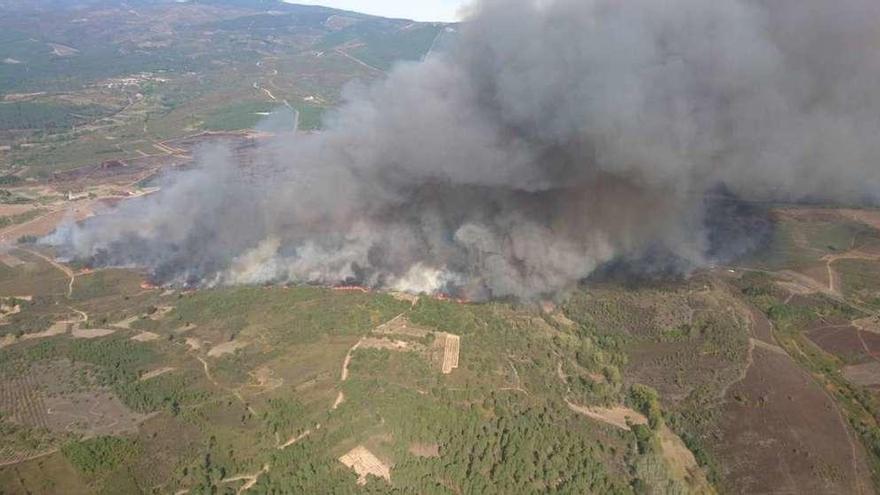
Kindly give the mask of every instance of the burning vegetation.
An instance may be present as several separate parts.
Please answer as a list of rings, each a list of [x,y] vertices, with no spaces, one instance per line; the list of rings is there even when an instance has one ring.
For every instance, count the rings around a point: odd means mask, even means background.
[[[320,134],[285,134],[255,143],[250,165],[242,168],[233,153],[218,148],[202,153],[199,167],[171,175],[159,194],[126,202],[110,214],[67,226],[45,240],[70,258],[86,259],[99,266],[144,266],[157,283],[190,286],[278,283],[375,286],[406,292],[449,294],[470,300],[493,298],[547,299],[557,296],[600,269],[642,274],[681,273],[745,253],[763,241],[770,224],[750,202],[814,199],[876,201],[880,93],[875,89],[880,72],[880,4],[873,1],[765,0],[583,1],[484,0],[477,4],[456,45],[419,63],[400,65],[383,80],[367,87],[352,86]]]

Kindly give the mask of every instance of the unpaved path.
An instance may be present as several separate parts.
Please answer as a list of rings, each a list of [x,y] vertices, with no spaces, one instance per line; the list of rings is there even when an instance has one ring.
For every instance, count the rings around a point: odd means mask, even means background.
[[[716,492],[709,483],[704,472],[697,462],[693,453],[675,433],[665,425],[661,425],[657,431],[663,457],[669,467],[672,477],[694,488],[694,493],[712,494]],[[644,415],[630,408],[623,406],[618,406],[606,408],[583,406],[577,405],[565,399],[567,406],[574,412],[627,431],[631,430],[631,425],[645,425],[649,422]]]
[[[629,408],[622,406],[607,408],[594,407],[577,405],[565,399],[566,405],[573,411],[577,413],[605,423],[627,431],[631,429],[630,425],[644,425],[648,423],[647,418],[642,414]]]
[[[740,309],[748,309],[750,335],[747,362],[739,379],[724,389],[724,403],[720,425],[721,435],[715,449],[725,469],[721,476],[731,491],[746,493],[865,493],[867,467],[847,422],[832,396],[808,373],[804,371],[772,337],[772,323],[756,307],[743,305]],[[814,468],[817,464],[840,471],[842,476],[831,484]]]
[[[210,370],[208,362],[200,356],[196,356],[196,359],[202,363],[205,376],[214,386],[226,392],[231,394],[239,400],[248,410],[252,414],[256,416],[257,414],[256,410],[244,399],[239,390],[222,385],[216,380],[210,372]]]
[[[340,48],[336,48],[335,52],[352,61],[370,70],[382,74],[386,73],[383,70],[371,65],[348,53]]]
[[[842,254],[827,255],[822,258],[826,263],[826,267],[828,272],[829,285],[828,290],[833,293],[842,297],[842,292],[839,273],[832,266],[836,261],[845,260],[880,261],[880,255],[865,253],[858,250],[853,250]]]
[[[58,270],[65,274],[65,276],[69,278],[68,289],[66,297],[69,299],[71,298],[76,277],[75,273],[72,269],[37,251],[24,248],[20,249],[45,261]]]
[[[347,381],[349,374],[349,366],[352,358],[352,354],[359,348],[370,333],[375,332],[380,332],[385,327],[405,316],[406,312],[404,312],[396,316],[390,320],[380,325],[363,336],[349,349],[343,361],[340,374],[340,383]],[[336,410],[345,400],[344,392],[340,391],[339,392],[334,402],[331,407],[331,410]]]
[[[309,429],[299,435],[289,438],[285,443],[278,446],[278,450],[283,450],[297,443],[312,434],[313,430]],[[320,429],[322,425],[317,424],[314,430]]]
[[[260,471],[256,473],[241,475],[223,479],[220,483],[231,483],[239,481],[247,481],[236,491],[239,495],[253,487],[257,482],[260,476],[269,472],[270,468],[269,464],[265,464]]]

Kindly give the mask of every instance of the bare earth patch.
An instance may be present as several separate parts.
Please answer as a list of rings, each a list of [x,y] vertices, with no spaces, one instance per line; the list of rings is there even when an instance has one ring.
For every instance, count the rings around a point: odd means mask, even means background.
[[[161,335],[151,332],[146,331],[132,337],[131,340],[139,342],[149,342],[159,340]]]
[[[52,211],[27,222],[10,226],[4,229],[0,229],[0,242],[7,242],[12,243],[16,242],[19,237],[29,235],[40,237],[44,236],[50,233],[61,223],[67,219],[74,221],[81,221],[93,215],[94,210],[97,206],[97,201],[89,201],[67,206],[64,208]]]
[[[724,486],[732,493],[865,493],[859,488],[869,483],[861,445],[854,439],[847,423],[826,391],[807,373],[802,370],[786,355],[755,346],[753,350],[753,360],[743,379],[728,389],[720,423],[720,437],[713,447],[723,467],[721,474]]]
[[[436,458],[440,456],[439,444],[433,443],[412,443],[409,449],[409,452],[416,457],[429,458]]]
[[[17,423],[28,426],[44,428],[57,432],[70,432],[87,436],[110,435],[136,431],[137,427],[148,416],[136,413],[125,406],[111,389],[98,385],[90,378],[83,379],[84,367],[66,360],[60,360],[35,366],[22,376],[0,379],[0,412]]]
[[[185,342],[190,349],[191,350],[200,350],[202,347],[202,341],[199,339],[195,337],[190,337],[186,338]]]
[[[444,342],[444,352],[441,370],[443,374],[450,374],[453,370],[458,368],[459,364],[460,340],[460,336],[447,333],[443,334]]]
[[[45,399],[49,429],[56,431],[65,431],[81,433],[89,436],[112,435],[137,431],[138,425],[148,417],[129,410],[109,389],[98,393],[92,390],[85,392],[78,392],[56,397],[50,397]]]
[[[716,493],[708,482],[704,472],[697,462],[693,454],[679,437],[664,424],[658,431],[663,457],[668,465],[674,478],[685,482],[696,490],[694,493]],[[575,412],[628,431],[632,425],[648,425],[647,417],[634,410],[623,406],[618,406],[611,408],[602,408],[576,405],[566,400],[568,407]]]
[[[261,390],[261,393],[270,391],[278,388],[282,386],[284,382],[284,379],[276,376],[274,370],[267,366],[262,366],[248,373],[249,375],[253,377],[256,383],[248,386],[256,387]]]
[[[390,467],[385,464],[371,452],[363,446],[358,446],[339,458],[339,461],[356,472],[358,476],[358,485],[366,485],[368,475],[373,475],[390,482]]]
[[[861,386],[871,386],[880,384],[880,362],[873,361],[868,363],[846,366],[841,370],[846,379],[855,384]]]
[[[140,319],[140,316],[136,315],[113,324],[111,326],[124,329],[130,329],[133,323]]]
[[[108,336],[113,334],[117,330],[109,329],[83,329],[75,327],[71,333],[74,338],[81,339],[91,339],[103,337]]]
[[[420,338],[427,336],[431,331],[430,329],[414,324],[402,316],[393,319],[390,321],[374,329],[373,333],[379,334],[398,335],[405,335]]]
[[[142,381],[146,381],[150,379],[155,378],[164,374],[175,370],[175,367],[164,367],[146,373],[141,376],[139,380]]]
[[[864,331],[869,332],[880,334],[880,316],[875,315],[866,318],[855,320],[852,322],[854,326],[860,330]]]
[[[0,349],[14,344],[19,341],[23,341],[46,338],[66,334],[71,328],[76,326],[77,322],[69,321],[59,321],[54,323],[46,330],[40,332],[25,334],[18,338],[14,335],[8,333],[0,342]]]
[[[37,208],[32,204],[0,204],[0,216],[10,216],[19,215],[31,211]]]
[[[664,425],[659,432],[660,443],[664,458],[667,462],[674,478],[684,481],[694,488],[696,493],[716,493],[708,482],[704,471],[699,466],[693,453],[689,450],[680,437]]]
[[[162,306],[155,309],[157,310],[146,316],[153,321],[161,320],[163,318],[175,308],[172,306]]]
[[[283,450],[297,443],[312,434],[313,430],[308,429],[296,436],[290,438],[284,443],[278,446],[278,450]],[[321,425],[319,423],[315,428],[316,430],[320,429]]]
[[[182,334],[193,330],[198,327],[197,326],[197,325],[190,323],[187,324],[174,330],[174,332],[178,334]]]
[[[413,307],[419,302],[419,296],[407,293],[399,292],[390,292],[389,294],[395,299],[399,301],[410,302]]]
[[[242,349],[248,346],[249,342],[236,340],[236,341],[227,342],[215,346],[209,350],[208,355],[210,357],[220,357],[229,354],[234,354],[237,350]]]
[[[14,268],[21,265],[25,263],[24,261],[8,253],[0,253],[0,262],[6,265],[11,268]]]
[[[629,408],[621,406],[617,406],[612,408],[603,408],[577,405],[566,400],[566,403],[571,410],[575,412],[628,431],[630,429],[630,424],[640,425],[644,425],[648,423],[647,418],[640,413]]]
[[[385,349],[389,350],[404,351],[408,350],[410,346],[410,343],[399,340],[393,340],[382,338],[372,338],[369,337],[362,339],[360,348]]]
[[[80,51],[77,49],[66,45],[54,43],[46,43],[53,50],[53,54],[60,57],[67,57],[75,55]]]

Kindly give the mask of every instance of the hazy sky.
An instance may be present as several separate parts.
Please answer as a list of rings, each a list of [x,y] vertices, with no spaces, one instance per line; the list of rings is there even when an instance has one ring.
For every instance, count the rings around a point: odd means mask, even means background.
[[[286,0],[292,3],[322,5],[365,13],[389,17],[408,18],[423,21],[455,21],[460,19],[457,14],[460,7],[469,2],[466,0]]]

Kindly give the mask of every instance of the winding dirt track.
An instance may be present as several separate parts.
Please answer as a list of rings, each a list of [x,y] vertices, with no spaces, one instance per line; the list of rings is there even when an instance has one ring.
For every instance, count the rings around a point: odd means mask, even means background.
[[[750,334],[748,359],[740,379],[730,385],[726,392],[717,453],[725,469],[722,476],[730,491],[745,493],[867,493],[868,470],[861,448],[833,397],[772,340],[772,324],[758,309],[749,306]],[[847,474],[833,480],[826,479],[815,468],[821,465]]]
[[[827,255],[822,258],[826,263],[828,273],[829,285],[828,290],[833,293],[842,297],[840,278],[839,274],[832,266],[836,261],[845,260],[880,261],[880,255],[865,253],[858,250],[854,250],[846,253],[834,255]]]
[[[69,300],[72,296],[73,288],[76,278],[75,272],[68,267],[37,251],[25,248],[21,248],[21,250],[26,252],[43,260],[58,270],[65,274],[65,276],[69,278],[69,282],[66,296]],[[83,312],[77,311],[79,313]]]

